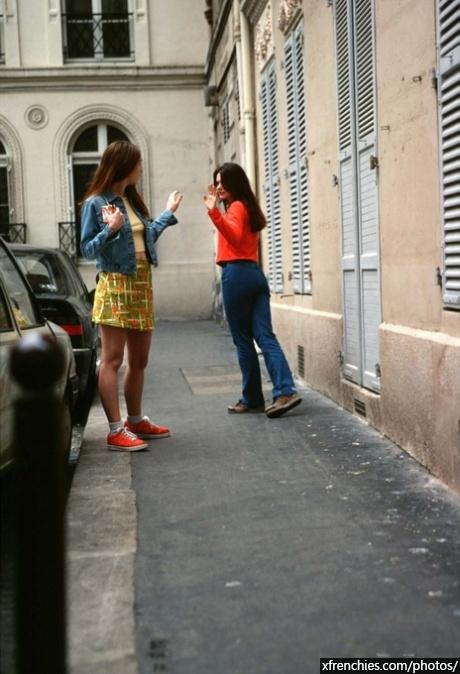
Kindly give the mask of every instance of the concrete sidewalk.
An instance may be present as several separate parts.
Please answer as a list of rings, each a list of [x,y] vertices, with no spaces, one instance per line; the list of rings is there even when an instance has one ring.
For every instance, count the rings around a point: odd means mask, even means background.
[[[105,442],[107,423],[101,406],[97,401],[90,414],[83,447],[72,485],[67,508],[67,540],[68,558],[67,579],[69,671],[74,674],[135,674],[137,670],[134,636],[134,561],[136,550],[137,522],[135,496],[132,486],[130,456],[126,454],[107,452]]]
[[[154,347],[146,381],[145,412],[173,429],[173,437],[151,443],[150,451],[129,457],[105,451],[105,421],[99,407],[93,409],[69,502],[69,619],[71,672],[80,674],[169,672],[176,674],[306,674],[319,671],[319,657],[452,657],[459,654],[460,614],[460,500],[392,443],[321,395],[304,389],[305,402],[287,417],[270,421],[263,415],[228,416],[225,405],[238,399],[239,375],[230,335],[211,322],[159,324],[154,336]]]

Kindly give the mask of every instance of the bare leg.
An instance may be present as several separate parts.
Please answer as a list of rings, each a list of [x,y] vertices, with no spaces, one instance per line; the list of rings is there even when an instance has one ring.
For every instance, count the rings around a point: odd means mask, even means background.
[[[129,330],[127,338],[128,364],[124,381],[124,391],[128,414],[130,416],[137,416],[141,414],[142,410],[142,398],[144,379],[144,371],[148,363],[149,354],[152,335],[152,330],[145,331]]]
[[[98,385],[101,401],[105,412],[109,422],[114,422],[121,419],[118,394],[117,374],[123,360],[123,356],[128,330],[120,328],[104,325],[100,325],[102,350],[98,381]]]

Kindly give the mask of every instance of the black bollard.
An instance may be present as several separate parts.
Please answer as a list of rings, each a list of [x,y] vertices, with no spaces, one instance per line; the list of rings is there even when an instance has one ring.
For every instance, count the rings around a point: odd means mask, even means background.
[[[65,559],[64,522],[66,467],[63,431],[63,404],[56,395],[55,386],[64,369],[64,356],[59,345],[49,338],[31,334],[12,348],[10,364],[11,373],[19,388],[19,394],[15,402],[14,442],[17,465],[16,511],[17,523],[16,607],[16,661],[18,674],[66,674]]]

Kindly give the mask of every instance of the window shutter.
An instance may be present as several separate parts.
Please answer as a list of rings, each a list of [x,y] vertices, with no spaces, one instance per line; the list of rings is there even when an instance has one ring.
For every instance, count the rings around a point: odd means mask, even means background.
[[[280,196],[278,129],[276,98],[276,77],[273,63],[267,70],[261,81],[261,99],[265,172],[264,192],[266,201],[269,269],[268,277],[270,288],[273,292],[282,292],[283,286],[282,263],[281,209]]]
[[[354,4],[354,34],[356,106],[357,126],[357,172],[360,267],[360,279],[363,362],[363,386],[376,391],[380,391],[380,381],[377,375],[379,356],[379,327],[381,319],[378,222],[377,203],[377,173],[375,161],[376,149],[375,119],[374,46],[374,33],[373,0],[357,0]]]
[[[304,85],[303,48],[303,32],[300,25],[289,37],[285,43],[285,72],[287,116],[288,158],[289,163],[288,172],[290,195],[290,202],[292,249],[292,262],[293,266],[292,275],[294,292],[302,293],[311,291],[310,270],[310,241],[308,187],[308,172],[306,150],[305,89]]]
[[[343,309],[344,323],[344,355],[343,370],[344,376],[357,383],[361,384],[361,345],[360,300],[358,272],[358,252],[357,211],[355,177],[352,149],[354,138],[354,114],[352,103],[353,74],[352,69],[352,42],[351,13],[349,9],[349,0],[336,0],[335,7],[338,114],[339,155],[340,197],[342,236]]]
[[[298,146],[300,170],[300,197],[302,262],[302,272],[303,292],[311,292],[310,240],[309,195],[308,168],[307,151],[307,130],[305,96],[304,57],[304,33],[300,25],[295,34],[295,52],[297,95],[297,104],[298,112],[297,116],[298,126]]]
[[[381,319],[376,157],[374,25],[373,0],[335,0],[336,51],[337,64],[340,195],[341,201],[344,327],[344,375],[357,383],[376,391],[380,391],[379,368],[379,327]]]
[[[300,292],[301,288],[300,283],[301,268],[300,261],[300,234],[299,199],[297,167],[296,117],[295,102],[296,94],[294,64],[293,41],[292,33],[285,44],[285,57],[284,68],[286,89],[287,123],[288,165],[288,175],[290,199],[291,240],[292,258],[292,276],[293,288],[295,292]]]
[[[442,191],[443,253],[443,299],[447,305],[460,308],[460,0],[438,0],[438,69],[439,75],[440,147]]]
[[[336,0],[335,7],[336,43],[337,75],[338,97],[339,151],[345,151],[351,147],[352,122],[351,121],[352,112],[351,105],[351,71],[349,47],[349,37],[351,32],[348,8],[348,0]]]

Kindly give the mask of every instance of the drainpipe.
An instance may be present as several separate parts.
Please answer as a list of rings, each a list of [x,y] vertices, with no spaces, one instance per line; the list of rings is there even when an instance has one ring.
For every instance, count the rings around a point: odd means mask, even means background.
[[[249,21],[240,8],[239,13],[239,18],[241,38],[240,42],[241,56],[241,81],[242,87],[240,91],[243,115],[244,135],[244,142],[245,150],[244,154],[245,162],[245,169],[252,187],[256,192],[256,139],[255,116],[255,95],[253,83],[251,49],[251,37]]]
[[[233,0],[233,29],[236,51],[236,56],[237,76],[239,96],[240,100],[239,104],[241,117],[238,121],[239,138],[238,139],[242,166],[246,168],[246,154],[245,133],[243,111],[244,102],[243,101],[243,95],[244,81],[242,61],[241,30],[239,0]]]

